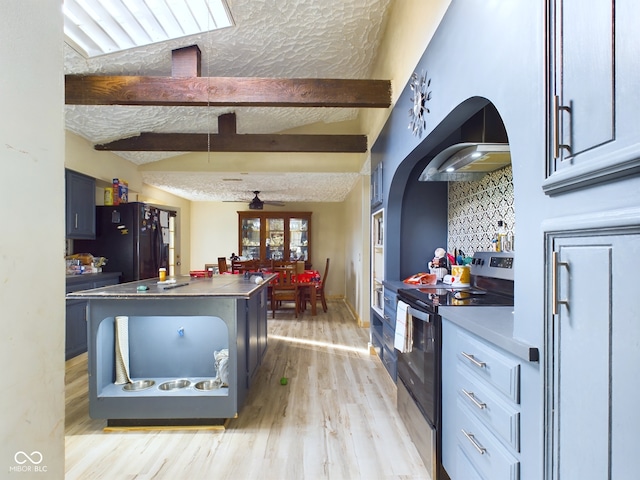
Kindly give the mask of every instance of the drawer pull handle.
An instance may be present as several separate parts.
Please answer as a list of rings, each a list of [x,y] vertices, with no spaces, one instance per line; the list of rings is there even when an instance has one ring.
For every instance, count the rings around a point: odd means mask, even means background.
[[[463,356],[474,364],[480,368],[484,368],[487,364],[484,362],[479,361],[475,359],[474,355],[466,353],[467,352],[461,352],[462,356]]]
[[[472,444],[477,451],[482,455],[486,452],[486,449],[477,442],[474,435],[471,433],[466,432],[464,429],[460,429],[465,436]]]
[[[462,390],[463,394],[469,398],[479,409],[483,409],[486,408],[486,403],[481,402],[477,400],[473,392],[469,392],[463,389]]]

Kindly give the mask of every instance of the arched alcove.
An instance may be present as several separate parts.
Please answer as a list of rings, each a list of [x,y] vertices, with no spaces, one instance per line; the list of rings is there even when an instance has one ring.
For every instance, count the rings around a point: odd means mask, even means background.
[[[461,249],[470,256],[476,251],[492,249],[491,241],[499,219],[505,221],[510,232],[515,233],[515,207],[512,170],[510,166],[502,167],[478,179],[452,182],[442,180],[430,181],[418,181],[419,176],[432,162],[440,152],[456,144],[474,142],[491,142],[508,144],[508,138],[503,120],[496,108],[487,98],[473,97],[461,103],[447,115],[415,149],[400,162],[391,179],[386,204],[386,278],[390,280],[400,280],[417,272],[425,270],[435,248]]]

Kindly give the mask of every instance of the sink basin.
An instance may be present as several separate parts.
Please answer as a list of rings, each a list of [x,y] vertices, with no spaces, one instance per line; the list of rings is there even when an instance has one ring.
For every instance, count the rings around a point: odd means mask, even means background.
[[[139,391],[144,390],[150,388],[155,384],[155,380],[139,380],[128,383],[123,386],[123,391]]]
[[[173,380],[165,382],[159,385],[159,389],[164,391],[168,391],[172,390],[186,388],[192,383],[186,379],[176,379],[178,380]]]

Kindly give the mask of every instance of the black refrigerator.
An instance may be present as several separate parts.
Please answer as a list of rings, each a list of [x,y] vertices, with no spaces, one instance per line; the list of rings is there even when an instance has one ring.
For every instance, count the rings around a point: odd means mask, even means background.
[[[73,250],[77,253],[89,253],[96,257],[106,257],[107,263],[102,269],[106,272],[121,272],[121,282],[127,282],[158,277],[158,269],[162,267],[168,268],[169,240],[169,217],[175,216],[177,212],[161,209],[141,202],[135,202],[114,206],[96,206],[96,240],[75,240]]]

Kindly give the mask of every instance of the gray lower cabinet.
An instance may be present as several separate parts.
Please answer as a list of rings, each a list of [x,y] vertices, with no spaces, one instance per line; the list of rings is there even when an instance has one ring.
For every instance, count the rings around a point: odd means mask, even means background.
[[[86,311],[86,301],[78,300],[68,300],[66,303],[65,341],[65,360],[68,360],[87,351],[87,334]]]
[[[549,130],[550,145],[548,177],[544,185],[545,192],[552,194],[628,175],[640,171],[640,147],[637,142],[637,130],[635,119],[640,108],[640,98],[637,94],[637,80],[640,73],[640,67],[637,61],[638,52],[636,39],[637,21],[640,16],[640,3],[635,0],[603,0],[590,3],[586,9],[583,0],[556,0],[549,3],[549,58],[551,63],[549,83]]]
[[[573,479],[589,480],[636,478],[640,469],[640,457],[637,452],[637,434],[640,429],[640,418],[637,401],[640,391],[637,379],[640,360],[640,312],[638,299],[637,276],[640,269],[640,227],[638,217],[633,224],[609,229],[547,233],[549,311],[547,317],[545,382],[547,393],[545,412],[546,424],[546,479]]]
[[[266,351],[267,343],[267,290],[264,289],[246,302],[246,343],[247,347],[246,354],[247,361],[246,384],[247,389],[251,387],[251,383]]]
[[[394,348],[397,293],[385,286],[384,288],[383,307],[382,313],[376,308],[371,308],[371,343],[386,369],[394,382],[397,380],[397,359],[396,352]]]
[[[443,318],[443,363],[442,386],[443,408],[443,464],[452,480],[518,480],[520,476],[520,379],[521,360],[459,327]]]
[[[65,360],[68,360],[87,351],[87,324],[86,311],[87,301],[75,299],[66,301],[65,330]],[[66,284],[66,293],[86,290],[119,283],[120,272],[113,273],[93,274],[82,275],[67,277]]]

